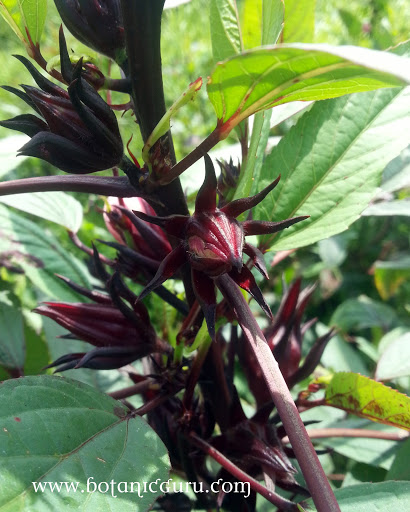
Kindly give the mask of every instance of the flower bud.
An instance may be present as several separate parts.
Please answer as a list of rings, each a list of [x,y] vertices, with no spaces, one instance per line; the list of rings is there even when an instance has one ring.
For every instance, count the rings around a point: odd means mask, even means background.
[[[80,41],[87,46],[114,59],[117,57],[118,53],[124,49],[125,44],[123,23],[120,5],[120,0],[54,0],[55,4],[64,23],[70,32]]]
[[[17,116],[16,118],[1,122],[0,125],[23,132],[33,138],[19,150],[19,154],[40,158],[66,172],[77,174],[91,173],[107,169],[120,164],[123,158],[123,146],[115,114],[92,87],[80,76],[81,60],[74,73],[74,78],[69,87],[67,92],[43,77],[23,56],[18,59],[26,66],[41,89],[29,86],[23,86],[24,92],[12,89],[8,89],[23,99],[41,115],[43,120],[31,115]]]
[[[217,185],[219,193],[224,197],[228,191],[236,187],[240,174],[240,163],[234,166],[232,156],[229,162],[222,160],[216,160],[221,170],[218,180]],[[221,207],[221,198],[220,196],[219,201]]]
[[[237,284],[251,295],[270,318],[271,312],[249,268],[243,264],[243,253],[250,257],[255,267],[263,276],[267,277],[262,252],[244,241],[246,235],[259,235],[278,232],[307,217],[298,217],[277,222],[249,221],[239,222],[235,218],[260,203],[277,184],[280,177],[254,196],[233,201],[218,209],[217,204],[217,182],[213,164],[209,156],[205,154],[205,179],[197,195],[193,217],[177,215],[166,217],[151,216],[141,212],[134,212],[139,218],[163,228],[169,235],[179,238],[181,242],[162,262],[156,274],[140,295],[140,299],[159,286],[176,272],[186,262],[190,262],[194,292],[204,314],[211,337],[215,335],[215,317],[216,307],[215,278],[226,273]]]
[[[240,272],[243,264],[242,257],[244,241],[244,235],[243,230],[239,222],[232,218],[228,218],[222,211],[216,212],[207,212],[193,216],[188,225],[186,235],[188,255],[189,261],[194,269],[203,272],[211,277],[216,277],[226,272],[230,272],[233,268]]]
[[[63,371],[73,368],[85,367],[95,369],[108,369],[119,368],[136,360],[156,352],[169,352],[169,346],[157,338],[153,329],[144,315],[138,317],[138,322],[145,324],[145,329],[140,329],[130,316],[125,316],[121,311],[111,304],[69,303],[57,303],[47,302],[38,307],[33,311],[50,318],[69,331],[68,335],[62,337],[66,339],[77,339],[93,344],[96,348],[86,353],[66,354],[52,363],[49,367],[57,367],[57,371]]]
[[[115,307],[109,304],[105,304],[50,302],[47,302],[37,307],[34,311],[53,320],[73,334],[75,338],[89,343],[97,347],[104,347],[117,345],[134,347],[141,341],[141,337],[135,325],[129,320]]]
[[[334,334],[331,330],[323,336],[318,338],[307,355],[303,363],[301,365],[303,336],[316,320],[314,319],[302,324],[302,316],[315,288],[311,286],[301,290],[301,280],[297,279],[290,287],[282,299],[279,309],[272,322],[264,331],[264,335],[273,354],[278,363],[281,372],[289,388],[291,388],[312,373],[318,364],[328,342]],[[266,387],[259,365],[253,352],[247,343],[238,343],[238,354],[241,365],[246,375],[251,390],[255,397],[259,407],[271,401],[271,397]]]
[[[160,262],[171,252],[172,248],[164,232],[159,226],[153,225],[149,225],[134,215],[133,211],[138,211],[153,216],[157,216],[154,210],[144,199],[137,197],[127,198],[107,197],[108,204],[104,209],[104,220],[109,231],[118,242],[128,246],[127,233],[131,236],[133,249],[140,254],[147,257]]]
[[[244,471],[255,478],[259,478],[266,472],[276,483],[280,487],[284,488],[288,485],[298,486],[293,476],[296,471],[287,456],[277,435],[276,427],[267,421],[266,414],[261,410],[256,413],[253,418],[248,419],[244,412],[235,388],[228,413],[229,417],[228,426],[222,433],[211,440],[211,444]]]

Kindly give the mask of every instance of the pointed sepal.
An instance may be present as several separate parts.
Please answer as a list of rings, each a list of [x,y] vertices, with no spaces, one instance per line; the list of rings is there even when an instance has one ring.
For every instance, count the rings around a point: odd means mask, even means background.
[[[216,195],[217,183],[215,171],[211,158],[207,154],[204,155],[205,165],[205,178],[203,183],[197,194],[195,205],[195,214],[206,212],[214,212],[216,208]]]
[[[244,230],[245,236],[255,235],[259,235],[272,234],[280,231],[308,218],[310,216],[301,216],[276,222],[262,221],[244,221],[242,224]]]
[[[229,274],[232,279],[243,289],[249,293],[256,301],[269,318],[272,319],[272,315],[271,311],[262,294],[262,293],[257,284],[254,277],[249,269],[244,265],[240,273],[233,269]]]
[[[267,279],[269,279],[269,275],[268,275],[263,255],[259,249],[248,243],[244,244],[243,252],[248,255],[251,259],[256,269]]]
[[[157,230],[152,228],[149,224],[141,219],[137,216],[131,211],[124,207],[118,206],[119,210],[128,218],[146,242],[148,242],[151,249],[160,257],[165,257],[170,251],[170,245],[164,234],[161,235]]]
[[[157,273],[154,277],[148,284],[141,293],[138,300],[141,300],[149,294],[153,290],[158,287],[163,283],[169,278],[173,276],[178,269],[185,263],[186,259],[185,249],[180,245],[178,245],[162,262],[158,269]]]
[[[319,363],[327,344],[330,340],[335,334],[334,329],[330,329],[326,334],[317,339],[307,355],[302,365],[290,376],[288,380],[288,384],[289,388],[311,375]]]
[[[214,341],[215,338],[215,327],[216,305],[216,299],[215,286],[213,280],[201,272],[192,269],[192,281],[195,295],[202,309],[207,325],[209,334]]]
[[[104,118],[104,122],[97,117],[93,110],[93,104],[96,109],[101,107],[101,102],[105,103],[94,90],[95,97],[91,99],[89,94],[81,96],[81,92],[87,89],[81,85],[81,79],[76,79],[69,85],[68,90],[72,104],[80,118],[90,132],[93,133],[95,140],[104,150],[106,157],[110,156],[117,164],[123,155],[123,147],[117,124],[114,132],[112,128],[113,121],[111,116]],[[110,114],[114,115],[112,110]],[[108,120],[108,124],[104,123]]]
[[[139,218],[147,222],[160,226],[163,230],[169,234],[178,238],[184,238],[187,223],[190,218],[189,216],[177,215],[173,215],[166,217],[162,217],[150,215],[144,213],[139,211],[133,210],[133,213]]]
[[[64,79],[68,84],[72,82],[73,76],[73,66],[70,60],[65,37],[62,24],[61,26],[60,24],[59,35],[60,61],[61,73]]]
[[[48,131],[48,127],[46,123],[37,117],[31,114],[22,114],[8,120],[0,121],[0,126],[10,129],[18,131],[24,133],[30,137],[33,137],[42,131]]]
[[[273,182],[264,189],[257,194],[248,198],[243,198],[235,200],[229,203],[221,209],[227,216],[236,218],[236,217],[260,203],[267,195],[270,192],[274,189],[280,180],[281,176],[279,175]]]
[[[39,87],[44,91],[52,95],[61,97],[68,98],[68,95],[66,91],[49,80],[42,75],[26,57],[19,55],[14,55],[26,68],[29,72]]]
[[[93,172],[101,171],[101,166],[95,167],[95,157],[89,152],[68,139],[50,132],[41,132],[37,134],[19,150],[19,154],[29,156],[40,158],[48,162],[62,170],[74,174],[87,174]]]

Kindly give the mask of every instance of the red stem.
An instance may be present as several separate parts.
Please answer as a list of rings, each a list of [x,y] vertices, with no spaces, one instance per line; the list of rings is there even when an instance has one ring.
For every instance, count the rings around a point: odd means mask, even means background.
[[[151,387],[155,383],[154,379],[149,378],[132,386],[127,387],[107,394],[116,400],[121,400],[134,395],[139,394],[145,391]]]
[[[91,257],[93,257],[94,251],[90,248],[85,245],[74,232],[68,230],[68,234],[74,245]],[[104,255],[100,254],[99,257],[102,262],[107,265],[111,267],[113,267],[115,263],[113,260],[111,260]]]
[[[339,506],[322,467],[284,379],[263,334],[239,288],[227,273],[218,277],[215,281],[224,296],[234,309],[238,321],[246,338],[253,350],[273,400],[290,440],[293,449],[318,512],[340,512]]]
[[[126,176],[120,177],[92,176],[86,175],[56,175],[52,176],[45,176],[12,180],[0,183],[0,196],[30,192],[62,191],[91,193],[108,196],[125,197],[134,197],[139,195],[139,192],[135,190]]]
[[[296,504],[282,497],[274,492],[269,490],[252,477],[243,471],[228,459],[220,452],[204,440],[199,437],[193,431],[188,435],[188,439],[205,453],[211,457],[232,475],[237,479],[245,483],[249,483],[251,489],[260,494],[270,502],[283,511],[296,512],[298,509]]]
[[[221,140],[219,125],[212,133],[205,139],[190,153],[175,165],[164,175],[159,178],[154,182],[161,185],[165,185],[170,183],[201,158]]]
[[[360,438],[371,438],[397,441],[401,441],[409,437],[410,433],[405,431],[400,430],[396,432],[385,432],[366,429],[344,428],[319,428],[315,429],[310,429],[306,431],[311,439],[315,439],[335,437]],[[289,437],[284,437],[281,442],[285,444],[289,442]]]
[[[157,407],[171,398],[177,391],[173,392],[171,392],[163,395],[159,395],[154,398],[148,402],[132,412],[131,414],[132,416],[136,416],[137,415],[142,416],[150,412]]]

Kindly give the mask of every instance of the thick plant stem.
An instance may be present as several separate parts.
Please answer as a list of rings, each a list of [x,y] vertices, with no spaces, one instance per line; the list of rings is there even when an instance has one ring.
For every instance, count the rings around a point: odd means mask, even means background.
[[[124,71],[131,84],[133,105],[144,144],[166,111],[162,77],[161,50],[160,46],[161,32],[161,19],[164,0],[120,0],[124,23],[125,37],[128,60],[124,67]],[[159,215],[169,215],[174,214],[189,215],[188,209],[179,178],[168,185],[157,187],[150,191],[152,195],[159,202],[151,204]],[[173,166],[176,162],[171,133],[161,139],[161,160]],[[192,305],[195,299],[193,291],[190,270],[185,266],[182,271],[185,290],[188,303]],[[170,243],[174,246],[176,241],[171,239]]]
[[[152,0],[148,2],[144,0],[121,0],[121,6],[123,14],[125,35],[128,59],[127,72],[131,85],[134,111],[138,121],[144,144],[156,126],[166,112],[162,75],[160,43],[161,33],[161,19],[164,0]],[[157,196],[163,206],[153,205],[158,214],[163,215],[177,214],[188,215],[188,209],[179,179],[164,187],[158,187],[150,192]],[[169,131],[167,135],[161,139],[161,163],[166,162],[172,167],[176,162],[171,134]]]
[[[247,340],[250,344],[263,374],[274,403],[277,409],[287,434],[318,512],[341,512],[338,504],[303,423],[277,363],[266,341],[262,332],[238,286],[228,275],[224,274],[216,279],[216,283],[225,297],[233,307],[235,314]]]

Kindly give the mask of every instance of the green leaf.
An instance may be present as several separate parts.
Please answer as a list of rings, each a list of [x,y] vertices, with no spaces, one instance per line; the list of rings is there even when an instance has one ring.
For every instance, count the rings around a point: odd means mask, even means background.
[[[217,115],[220,138],[225,138],[234,127],[249,116],[259,111],[292,101],[321,100],[358,92],[363,92],[386,87],[397,87],[410,83],[410,72],[405,71],[407,60],[391,53],[381,52],[355,47],[334,47],[327,45],[292,44],[247,51],[218,63],[211,75],[207,87],[208,95]]]
[[[410,88],[376,91],[315,103],[309,112],[305,113],[266,158],[262,170],[261,189],[273,180],[279,171],[283,177],[275,189],[254,211],[255,218],[276,221],[300,215],[307,215],[311,217],[278,234],[268,235],[262,238],[264,248],[273,247],[277,250],[285,250],[308,245],[346,230],[359,216],[377,192],[384,166],[408,144],[408,134],[410,130],[410,118],[407,114],[410,92]]]
[[[410,331],[390,343],[380,358],[376,368],[375,377],[378,380],[387,381],[401,377],[410,375]]]
[[[410,200],[403,200],[383,201],[375,203],[371,205],[363,211],[362,216],[410,216]]]
[[[270,119],[271,111],[261,112],[255,115],[252,129],[252,133],[249,146],[248,153],[244,168],[241,170],[240,179],[234,191],[233,199],[249,196],[256,176],[259,175],[263,160],[266,147],[268,140],[270,128]]]
[[[47,6],[47,0],[0,0],[0,13],[22,42],[28,47],[31,46],[26,32],[26,28],[35,46],[40,41],[41,35],[43,30],[46,16]]]
[[[391,192],[407,187],[410,187],[410,147],[405,148],[401,154],[390,162],[386,167],[383,173],[383,177],[381,187],[384,191]]]
[[[320,387],[325,388],[325,403],[330,406],[338,408],[355,415],[369,419],[376,422],[394,426],[410,430],[410,398],[394,389],[388,387],[381,383],[364,376],[350,372],[341,372],[328,377],[322,377],[314,380]]]
[[[349,343],[340,336],[336,334],[329,342],[321,359],[321,364],[334,372],[341,371],[352,371],[363,374],[368,374],[368,370],[361,355],[353,345]],[[326,328],[325,330],[320,329],[318,332],[319,336],[324,334],[330,329]]]
[[[285,0],[285,20],[283,38],[283,42],[289,43],[294,42],[310,42],[313,40],[315,15],[316,0]]]
[[[242,45],[237,8],[235,0],[211,0],[210,5],[210,21],[212,48],[214,61],[220,61],[239,53],[242,49]]]
[[[65,227],[69,230],[75,233],[80,229],[83,217],[83,212],[81,203],[71,196],[63,192],[32,192],[0,197],[0,203],[2,203],[28,213],[56,223]]]
[[[269,136],[271,111],[267,112],[260,112],[255,115],[252,130],[247,157],[242,164],[242,169],[238,183],[233,196],[228,199],[234,199],[249,196],[254,182],[258,180]],[[275,43],[282,29],[284,6],[282,0],[263,0],[254,4],[253,10],[258,9],[261,17],[259,26],[256,31],[259,41],[255,46]],[[253,11],[249,4],[245,6],[245,15],[248,11],[248,15]]]
[[[350,11],[343,9],[339,9],[339,14],[346,28],[351,39],[355,40],[359,39],[362,34],[362,21],[351,13]]]
[[[278,40],[283,28],[284,22],[284,4],[283,0],[263,0],[263,5],[262,18],[263,22],[262,29],[262,45],[266,45],[275,44]]]
[[[19,369],[23,368],[25,357],[25,340],[23,328],[23,320],[21,312],[15,307],[0,301],[0,365],[12,369]]]
[[[314,102],[302,101],[298,102],[297,101],[293,102],[280,105],[276,106],[272,111],[271,120],[271,128],[278,125],[291,117],[296,114],[300,114],[305,110],[310,109]]]
[[[348,254],[347,251],[347,240],[343,238],[343,235],[335,236],[326,239],[318,241],[318,253],[321,259],[326,266],[326,268],[330,268],[330,269],[338,267],[344,262]]]
[[[321,440],[321,446],[354,461],[368,465],[374,468],[381,469],[385,471],[390,469],[394,461],[395,454],[398,449],[398,442],[382,439],[360,438],[351,438],[335,437]],[[368,475],[363,481],[368,481],[371,479]],[[382,430],[380,429],[369,429],[370,430]],[[352,485],[350,483],[346,485]]]
[[[0,179],[3,180],[6,175],[11,171],[20,165],[27,157],[23,156],[19,157],[19,159],[16,159],[16,153],[20,147],[22,147],[28,140],[27,136],[23,135],[12,135],[0,140],[0,162],[1,160]]]
[[[43,369],[50,361],[48,349],[45,338],[43,333],[38,334],[33,328],[25,323],[24,328],[24,333],[26,348],[26,358],[24,366],[24,375],[36,375],[43,373]]]
[[[90,288],[89,274],[84,265],[71,254],[66,252],[60,245],[58,241],[51,233],[32,222],[11,211],[0,204],[0,224],[1,228],[0,247],[0,252],[9,252],[14,264],[22,268],[29,279],[50,298],[70,301],[78,299],[78,295],[70,290],[55,274],[63,275],[81,285]]]
[[[399,482],[390,481],[379,483],[369,483],[356,485],[335,490],[335,495],[342,512],[395,512],[407,510],[410,500],[410,487],[408,482]],[[310,499],[306,501],[309,507],[308,510],[312,512],[316,510],[312,500]]]
[[[244,47],[248,49],[258,47],[262,45],[275,44],[279,37],[283,27],[284,11],[284,4],[282,0],[245,0],[243,8],[243,19],[241,24]]]
[[[316,440],[316,443],[351,460],[368,465],[374,468],[381,468],[388,471],[392,465],[399,446],[397,441],[375,438],[366,438],[348,437],[330,437]],[[313,431],[317,428],[323,428],[362,429],[383,433],[397,433],[397,428],[386,425],[376,423],[363,418],[359,418],[350,416],[348,419],[338,419],[337,421],[325,422],[308,427]],[[327,408],[328,413],[338,409],[333,409]],[[408,433],[401,431],[404,436]]]
[[[87,490],[87,479],[97,485],[106,482],[127,482],[129,490],[132,482],[151,482],[168,480],[169,461],[165,446],[156,434],[141,417],[127,417],[127,409],[120,403],[88,386],[73,380],[50,376],[37,376],[7,381],[0,386],[1,448],[0,472],[2,484],[0,491],[0,509],[5,512],[64,510],[81,510],[85,511],[108,510],[122,512],[148,511],[159,494],[130,492],[119,492],[118,487],[114,487],[115,492],[90,492],[94,489],[90,482]],[[63,486],[61,492],[35,492],[33,483],[60,482],[79,482],[77,492],[69,491]]]
[[[393,343],[397,338],[407,333],[409,329],[404,326],[398,326],[386,333],[379,341],[377,347],[379,359],[383,353],[387,348],[389,344]]]
[[[410,480],[410,466],[409,462],[410,456],[410,439],[406,439],[400,446],[394,461],[386,477],[386,480]]]
[[[386,261],[376,261],[373,267],[374,269],[374,279],[376,287],[383,300],[387,300],[394,295],[400,286],[408,281],[410,277],[410,257],[402,256],[394,260]]]
[[[381,482],[385,480],[386,474],[387,472],[384,468],[372,466],[373,465],[362,463],[356,463],[346,475],[343,481],[343,487],[355,485],[365,482]]]
[[[373,300],[365,296],[361,296],[357,299],[349,299],[340,304],[335,311],[330,321],[330,325],[335,325],[339,327],[344,331],[348,331],[352,329],[362,329],[379,326],[386,330],[392,326],[396,322],[397,318],[395,311],[390,307],[385,304]]]

